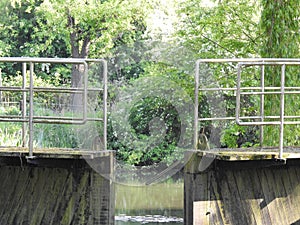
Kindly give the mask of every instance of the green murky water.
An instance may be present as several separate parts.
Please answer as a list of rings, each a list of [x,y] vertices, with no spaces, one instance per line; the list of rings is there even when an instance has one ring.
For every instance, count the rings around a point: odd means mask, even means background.
[[[116,225],[132,225],[143,224],[152,225],[156,224],[177,225],[183,224],[183,181],[178,181],[176,182],[168,182],[147,186],[136,186],[116,185],[116,211],[115,215]]]

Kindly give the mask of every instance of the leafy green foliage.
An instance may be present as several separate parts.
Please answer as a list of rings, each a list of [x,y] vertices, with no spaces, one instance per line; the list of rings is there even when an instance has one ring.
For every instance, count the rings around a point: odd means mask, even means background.
[[[294,58],[299,57],[299,46],[300,36],[299,32],[300,26],[299,21],[300,9],[300,5],[299,1],[295,0],[285,1],[276,1],[262,0],[262,6],[263,8],[261,16],[261,27],[263,34],[263,42],[261,46],[261,57],[286,58]]]
[[[171,89],[182,88],[187,95],[180,95],[166,91],[166,95],[177,95],[179,100],[175,105],[162,96],[149,95],[134,102],[129,112],[130,131],[138,141],[126,142],[115,135],[113,118],[109,116],[109,148],[117,150],[117,158],[135,165],[149,165],[165,160],[171,162],[177,155],[176,149],[182,130],[182,124],[192,123],[193,118],[180,118],[178,113],[189,99],[194,99],[194,81],[192,76],[195,58],[270,57],[299,57],[299,24],[300,4],[298,0],[282,1],[263,0],[259,1],[241,0],[237,1],[231,0],[213,1],[213,7],[204,7],[201,0],[181,1],[177,12],[180,19],[173,39],[163,43],[159,38],[151,40],[145,18],[153,8],[159,7],[159,2],[118,0],[85,1],[75,0],[46,0],[42,1],[26,0],[2,0],[0,4],[0,56],[72,57],[109,57],[110,85],[109,92],[109,104],[113,105],[117,101],[118,89],[129,90],[143,79],[156,77],[162,81],[156,84],[158,89],[162,89],[168,84],[163,81],[172,81]],[[204,127],[207,135],[216,146],[227,147],[241,147],[256,146],[258,138],[257,128],[241,127],[229,122],[221,123],[201,122],[199,129]],[[235,114],[235,93],[231,91],[212,93],[205,92],[199,93],[199,117],[209,117],[217,115],[231,116]],[[41,140],[42,134],[44,142],[39,145],[52,147],[52,141],[63,147],[80,147],[82,140],[75,135],[76,131],[69,126],[37,126],[38,130],[43,132],[36,133],[36,140]],[[74,74],[69,66],[39,65],[35,69],[35,85],[52,87],[70,84]],[[208,87],[236,87],[236,69],[234,63],[223,66],[215,65],[201,69],[202,85]],[[20,64],[0,64],[5,85],[14,86],[21,86]],[[52,115],[53,108],[45,110],[50,105],[59,100],[59,96],[49,94],[35,95],[37,107],[35,114]],[[241,115],[246,116],[259,114],[259,98],[246,96],[241,101]],[[257,68],[244,68],[241,81],[243,87],[259,86],[260,80]],[[278,115],[279,96],[265,96],[265,115]],[[266,86],[279,86],[281,69],[268,67],[266,71]],[[296,96],[286,96],[286,115],[300,115],[297,103],[300,99]],[[290,65],[287,69],[286,84],[291,87],[298,85],[300,71]],[[286,144],[296,144],[300,142],[294,133],[298,134],[300,130],[299,126],[285,126]],[[278,145],[277,127],[266,126],[265,131],[266,143],[270,145]],[[20,126],[0,129],[0,134],[16,138],[19,134]],[[3,92],[3,97],[17,103],[22,97],[22,92]],[[1,109],[1,113],[7,115],[20,115],[19,106],[12,106],[8,108]],[[188,134],[183,147],[191,146],[190,142],[192,130],[184,130]],[[89,85],[99,82],[94,77]],[[103,102],[98,99],[94,103],[99,105]],[[53,129],[59,134],[59,138],[55,137]],[[99,131],[103,128],[97,123]],[[218,134],[213,137],[213,131]]]
[[[231,148],[249,147],[253,147],[258,145],[257,134],[258,131],[256,127],[251,127],[239,126],[236,124],[230,124],[227,128],[223,130],[221,138],[221,141],[222,147]]]
[[[151,165],[163,161],[168,163],[174,161],[174,156],[178,150],[178,145],[186,145],[181,147],[191,147],[191,138],[192,132],[185,124],[192,124],[192,117],[187,111],[191,110],[186,105],[192,99],[193,84],[192,79],[189,75],[183,73],[170,66],[157,63],[150,63],[144,67],[144,73],[137,79],[131,82],[125,89],[125,93],[129,93],[132,99],[137,95],[142,97],[127,105],[126,101],[122,101],[117,104],[121,105],[120,110],[119,117],[114,116],[114,121],[111,121],[112,125],[110,133],[114,134],[114,128],[119,132],[110,137],[111,148],[116,149],[118,159],[138,165]],[[120,117],[126,117],[125,112],[129,108],[128,124],[130,128],[123,127],[122,123],[117,123],[123,119]],[[125,138],[131,134],[132,138]],[[186,115],[184,119],[180,114]],[[118,138],[121,134],[123,138]],[[178,140],[181,138],[185,140]]]
[[[79,144],[78,139],[79,141],[79,139],[76,133],[76,129],[72,125],[50,124],[36,124],[35,127],[34,139],[37,147],[47,148],[51,148],[55,147],[60,148],[78,148]]]
[[[300,28],[299,18],[300,12],[300,2],[296,0],[286,1],[274,1],[262,0],[263,11],[262,10],[260,27],[262,31],[263,35],[261,47],[261,57],[280,58],[298,58],[300,55],[299,42],[300,44],[300,36],[299,32]],[[275,66],[275,67],[266,67],[266,86],[273,87],[279,87],[281,80],[281,67]],[[273,95],[271,96],[266,96],[266,102],[265,109],[266,115],[270,116],[279,115],[280,97]],[[297,104],[300,100],[298,96],[286,95],[285,100],[285,115],[293,116],[299,114],[299,108]],[[286,66],[285,86],[293,87],[294,86],[299,86],[299,67]],[[300,131],[299,126],[285,126],[285,145],[297,145],[299,142],[297,135]],[[278,134],[279,128],[266,127],[265,132],[266,139],[264,144],[271,145],[278,145],[279,136]]]
[[[220,58],[243,57],[249,57],[258,55],[259,51],[258,30],[258,18],[259,6],[257,1],[242,0],[238,1],[233,0],[217,1],[213,7],[206,7],[202,5],[202,1],[196,0],[183,1],[179,12],[182,18],[182,20],[178,34],[182,41],[182,44],[194,51],[194,57],[201,58]]]
[[[66,43],[61,40],[61,36],[55,36],[55,34],[51,34],[45,26],[45,22],[37,12],[37,9],[40,5],[42,1],[36,1],[28,0],[20,2],[18,1],[1,1],[0,14],[1,19],[0,26],[0,56],[23,57],[27,56],[30,57],[60,57],[64,58],[69,56],[67,50]],[[21,68],[21,64],[1,64],[3,76],[14,76]],[[48,70],[43,70],[42,67],[36,68],[36,71],[39,71],[39,76],[45,77],[50,75],[48,74],[54,71],[60,65],[51,65]]]
[[[40,107],[45,107],[49,106],[53,103],[55,102],[58,97],[56,94],[50,93],[34,93],[34,103]],[[59,84],[60,82],[60,78],[59,74],[57,74],[50,79],[46,80],[39,77],[38,77],[35,73],[33,77],[34,79],[34,83],[35,87],[54,87],[54,84]],[[23,76],[19,73],[16,74],[18,75],[11,77],[5,77],[3,80],[3,86],[22,87],[23,80]],[[22,92],[14,91],[15,92],[7,91],[1,93],[4,100],[7,102],[19,102],[21,101],[23,97]],[[29,73],[27,73],[26,86],[27,88],[29,85]]]
[[[81,57],[83,58],[88,56],[93,57],[99,57],[110,50],[114,44],[114,39],[124,36],[128,38],[123,38],[125,42],[129,38],[130,40],[130,32],[134,31],[135,27],[135,23],[143,18],[145,11],[145,4],[137,1],[121,1],[117,0],[101,1],[44,1],[37,9],[37,11],[40,16],[42,24],[44,24],[44,28],[40,31],[43,36],[49,37],[48,41],[51,45],[53,40],[53,35],[62,37],[63,41],[68,44],[68,48],[71,52],[72,57]],[[49,29],[52,31],[49,34]]]

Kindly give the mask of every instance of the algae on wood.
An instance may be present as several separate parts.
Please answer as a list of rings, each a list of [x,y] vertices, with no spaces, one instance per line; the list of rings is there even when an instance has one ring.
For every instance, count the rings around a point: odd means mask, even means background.
[[[269,166],[268,160],[261,160],[262,162],[256,160],[240,161],[228,161],[216,160],[214,166],[208,170],[201,173],[184,173],[185,185],[185,224],[249,224],[253,225],[286,224],[293,224],[300,221],[300,159],[287,160],[287,164],[280,164]],[[267,166],[262,166],[264,162]]]
[[[90,167],[84,160],[78,159],[51,159],[46,166],[41,162],[37,165],[33,165],[27,164],[25,158],[18,158],[14,160],[14,157],[3,157],[10,159],[4,161],[6,162],[19,160],[19,164],[5,165],[1,163],[0,170],[0,186],[1,190],[0,197],[0,224],[49,225],[54,225],[59,224],[66,225],[73,224],[110,225],[114,224],[114,190],[112,182],[102,177]],[[2,162],[3,156],[0,160]]]

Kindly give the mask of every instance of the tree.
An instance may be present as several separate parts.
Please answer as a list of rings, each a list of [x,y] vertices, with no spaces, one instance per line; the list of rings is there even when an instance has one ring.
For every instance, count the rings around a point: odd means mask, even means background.
[[[103,0],[99,1],[91,0],[84,1],[78,0],[61,1],[57,0],[46,0],[36,9],[36,13],[40,17],[39,23],[42,29],[40,31],[39,36],[47,37],[48,44],[51,45],[54,37],[61,37],[67,45],[72,58],[84,58],[91,57],[99,58],[105,56],[114,46],[114,42],[121,38],[129,32],[136,33],[136,22],[144,20],[147,5],[143,1],[111,0]],[[82,77],[83,73],[83,65],[72,65],[71,87],[82,87],[83,81]],[[72,98],[73,109],[76,110],[80,108],[81,102],[81,96],[74,94]]]
[[[93,0],[83,1],[77,0],[73,1],[45,0],[36,1],[32,0],[15,0],[11,1],[5,0],[1,2],[1,19],[0,28],[1,32],[0,53],[3,56],[24,56],[47,57],[99,58],[107,55],[112,48],[115,47],[115,43],[121,40],[130,42],[131,35],[138,32],[141,25],[145,23],[145,17],[150,7],[147,1],[107,0]],[[82,68],[78,65],[74,65],[72,69],[71,83],[73,87],[79,87],[82,85],[81,72]]]
[[[38,56],[42,50],[42,46],[44,45],[44,40],[36,37],[35,33],[38,28],[37,21],[35,15],[31,13],[29,9],[39,6],[40,2],[38,1],[24,1],[22,5],[16,4],[14,2],[3,0],[0,4],[0,15],[1,19],[0,26],[0,56]],[[62,58],[65,54],[64,47],[63,45],[55,45],[48,48],[43,52],[44,57],[50,56],[54,52],[58,53]],[[15,75],[17,70],[20,70],[20,64],[16,65],[7,65],[3,69],[4,76],[9,75]]]
[[[227,0],[219,1],[212,6],[209,7],[204,5],[201,0],[191,0],[187,1],[184,1],[178,13],[183,18],[180,24],[178,32],[179,39],[185,47],[194,51],[194,57],[201,58],[224,58],[257,56],[259,53],[258,27],[257,26],[259,18],[259,5],[257,1],[241,0],[237,1],[231,0]]]
[[[263,35],[261,48],[260,51],[262,57],[279,58],[294,58],[299,57],[300,49],[299,50],[300,34],[299,35],[300,25],[299,21],[300,13],[300,2],[296,0],[282,1],[284,0],[262,0],[262,8],[263,8],[261,16],[261,27]]]
[[[263,33],[260,53],[262,57],[271,58],[298,58],[300,55],[300,24],[299,20],[300,16],[300,2],[296,0],[282,1],[284,0],[262,0],[262,10],[260,27]],[[265,85],[272,87],[280,86],[281,68],[277,66],[278,67],[267,67],[266,72]],[[286,95],[285,100],[285,115],[293,116],[299,113],[298,103],[300,99],[297,95]],[[286,68],[285,85],[291,87],[299,86],[299,75],[300,71],[299,66],[295,67],[290,66]],[[270,116],[279,115],[279,107],[280,103],[279,96],[271,95],[266,95],[266,106],[265,113]],[[295,133],[300,133],[300,128],[294,125],[290,126],[285,125],[285,144],[296,145],[300,143],[295,136]],[[278,137],[279,132],[274,132],[275,129],[271,127],[267,127],[265,131],[267,138],[265,141],[267,145],[278,145],[279,135]]]
[[[259,26],[260,6],[258,1],[240,0],[238,1],[232,0],[210,1],[214,4],[206,7],[201,0],[189,0],[183,2],[178,12],[182,19],[179,24],[177,34],[177,41],[179,46],[186,49],[190,54],[188,60],[193,62],[192,66],[194,70],[195,59],[204,58],[239,58],[258,57],[260,52],[260,33]],[[198,125],[206,128],[207,135],[214,134],[210,136],[211,143],[216,146],[233,146],[232,141],[227,138],[238,133],[242,138],[236,136],[234,145],[238,146],[242,146],[255,144],[254,131],[250,128],[246,128],[241,131],[232,123],[224,120],[222,123],[218,122],[203,122]],[[205,92],[199,93],[199,117],[210,117],[214,115],[234,117],[235,101],[234,92],[229,92],[217,91],[215,92]],[[208,87],[235,87],[236,83],[236,70],[235,66],[230,64],[214,65],[200,68],[201,76],[201,85]],[[255,86],[258,82],[255,73],[248,72],[246,75],[244,70],[243,74],[249,85]],[[255,102],[251,98],[247,103],[246,107],[252,114]],[[219,137],[222,132],[223,137]]]
[[[41,5],[41,1],[33,1],[29,0],[23,1],[21,5],[20,3],[13,1],[4,0],[0,2],[0,56],[3,57],[58,57],[65,58],[69,56],[66,44],[62,39],[61,36],[56,36],[54,34],[50,45],[47,36],[41,34],[41,25],[39,16],[36,13],[35,9]],[[37,74],[45,79],[50,79],[49,73],[54,73],[59,71],[62,66],[60,65],[52,65],[45,70],[44,65],[39,65],[34,68]],[[15,76],[21,69],[21,64],[6,64],[2,68],[2,72],[3,76]]]
[[[40,15],[41,19],[40,23],[43,27],[43,35],[48,36],[46,32],[62,37],[67,44],[70,51],[70,56],[74,58],[101,57],[112,48],[115,40],[123,36],[128,31],[134,32],[135,26],[134,22],[142,19],[145,14],[145,7],[138,3],[138,1],[106,0],[99,1],[91,0],[83,1],[79,0],[73,1],[45,0],[36,11]],[[73,66],[72,78],[71,82],[73,87],[79,87],[82,85],[81,72],[81,68],[77,65]],[[49,44],[51,44],[51,34]]]
[[[111,132],[111,149],[119,150],[117,154],[118,159],[133,164],[141,166],[150,165],[162,162],[169,164],[174,162],[183,158],[183,153],[182,149],[190,148],[192,143],[191,139],[192,135],[191,129],[192,119],[191,111],[192,107],[193,83],[191,77],[173,66],[167,65],[163,63],[156,63],[150,62],[144,67],[144,71],[139,78],[130,81],[120,92],[118,101],[113,107],[110,125],[115,132]]]

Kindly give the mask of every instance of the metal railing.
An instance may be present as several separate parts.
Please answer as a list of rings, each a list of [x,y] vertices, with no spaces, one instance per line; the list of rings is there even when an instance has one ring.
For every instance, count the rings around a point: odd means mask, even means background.
[[[231,120],[242,126],[260,126],[260,142],[262,146],[264,138],[263,133],[264,126],[272,125],[276,125],[280,127],[279,142],[278,151],[279,149],[279,159],[283,159],[284,124],[300,124],[300,121],[291,121],[287,119],[300,119],[300,116],[294,115],[290,116],[286,116],[284,110],[286,94],[300,94],[300,87],[285,87],[286,66],[300,66],[300,59],[280,59],[258,58],[256,59],[200,59],[196,61],[195,82],[194,129],[194,147],[197,148],[199,125],[199,121],[208,121]],[[84,124],[88,121],[94,121],[98,120],[103,121],[103,141],[104,149],[107,150],[107,62],[102,59],[73,59],[51,58],[2,57],[0,63],[22,63],[22,76],[23,78],[21,87],[9,86],[4,86],[1,80],[0,85],[0,97],[4,91],[22,92],[21,111],[21,115],[0,115],[0,122],[20,122],[23,124],[22,135],[23,145],[25,145],[25,135],[28,125],[28,144],[29,154],[28,158],[33,158],[33,135],[35,123],[66,124],[75,124],[79,125]],[[70,87],[35,87],[34,82],[34,65],[40,63],[63,64],[79,64],[83,66],[83,86],[78,88]],[[82,117],[53,116],[38,116],[34,115],[34,93],[49,93],[78,94],[82,95]],[[225,116],[205,118],[199,118],[199,92],[213,92],[215,91],[231,91],[235,92],[236,103],[235,116]],[[229,87],[209,87],[201,86],[200,77],[200,65],[205,64],[225,64],[229,64],[234,68],[236,79],[235,86]],[[88,118],[87,100],[89,91],[99,91],[103,92],[103,118]],[[259,115],[255,115],[245,116],[241,115],[241,96],[254,95],[260,97],[260,104]],[[243,87],[241,82],[243,69],[252,66],[256,66],[260,68],[260,86]],[[103,88],[88,88],[88,77],[89,63],[102,63],[103,72],[99,74],[102,78]],[[272,87],[265,86],[265,66],[281,66],[280,86]],[[265,99],[265,95],[280,95],[280,111],[279,115],[266,116],[264,111]],[[27,82],[26,77],[28,65],[29,67],[29,86],[26,85]],[[28,110],[28,116],[26,112],[27,98],[29,99]]]
[[[88,121],[103,121],[103,141],[104,151],[107,147],[107,62],[102,59],[60,58],[40,58],[18,57],[0,57],[0,63],[22,63],[22,87],[10,86],[4,86],[1,78],[0,87],[0,96],[2,96],[2,92],[8,91],[9,92],[22,92],[21,109],[21,115],[0,115],[0,122],[22,122],[22,136],[23,146],[29,148],[29,158],[33,158],[33,141],[34,123],[61,124],[75,124],[79,125],[84,124]],[[83,70],[82,74],[83,82],[82,87],[35,87],[34,72],[34,65],[39,63],[62,64],[83,65]],[[82,95],[82,109],[80,117],[52,116],[34,116],[34,93],[51,93],[74,94]],[[89,118],[88,115],[87,103],[88,93],[89,91],[103,92],[102,99],[103,97],[103,118]],[[99,71],[100,79],[102,76],[102,88],[88,88],[88,77],[89,63],[97,63],[102,64],[102,72]],[[27,132],[27,124],[28,126],[28,146],[25,146],[25,136]],[[27,68],[29,64],[29,86],[26,85],[27,81]],[[29,101],[28,108],[27,107],[27,101]]]
[[[288,94],[300,94],[300,85],[295,87],[289,87],[285,86],[286,72],[286,66],[300,66],[300,59],[291,59],[283,58],[279,59],[269,58],[250,58],[248,59],[200,59],[196,61],[195,82],[194,130],[194,146],[197,150],[197,145],[199,129],[199,121],[206,121],[233,120],[239,125],[244,126],[260,126],[260,143],[263,148],[264,135],[263,128],[268,125],[276,125],[280,127],[278,151],[278,158],[283,160],[284,136],[284,124],[300,124],[300,120],[292,121],[289,119],[300,119],[300,116],[294,115],[285,116],[285,96]],[[205,118],[199,118],[198,114],[199,112],[199,92],[208,92],[221,91],[234,91],[235,93],[236,103],[235,116],[225,116]],[[200,65],[204,64],[206,65],[213,64],[229,64],[236,72],[236,84],[232,87],[205,87],[201,87],[200,76]],[[260,100],[259,115],[241,116],[241,97],[246,95],[253,95],[260,96]],[[260,85],[258,86],[243,87],[241,83],[243,69],[249,67],[255,67],[255,66],[260,68]],[[265,87],[265,66],[281,67],[280,80],[280,85],[272,87],[271,86]],[[279,115],[265,115],[265,95],[280,95],[279,111]]]

